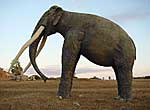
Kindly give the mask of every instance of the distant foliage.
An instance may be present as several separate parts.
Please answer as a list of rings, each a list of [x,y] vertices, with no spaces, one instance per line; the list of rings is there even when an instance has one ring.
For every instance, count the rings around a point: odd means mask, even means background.
[[[145,79],[150,79],[150,76],[145,76]]]
[[[134,79],[150,79],[150,76],[146,76],[144,77],[134,77]]]

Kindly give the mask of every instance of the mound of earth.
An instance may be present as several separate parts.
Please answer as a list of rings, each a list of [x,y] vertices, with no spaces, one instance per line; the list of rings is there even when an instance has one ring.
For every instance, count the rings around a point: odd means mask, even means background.
[[[4,68],[0,68],[0,80],[7,80],[11,78],[11,75],[7,72],[2,69]]]

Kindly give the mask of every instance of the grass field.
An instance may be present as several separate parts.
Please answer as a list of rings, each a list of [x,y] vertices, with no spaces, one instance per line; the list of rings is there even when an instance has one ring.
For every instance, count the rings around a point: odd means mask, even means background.
[[[116,81],[114,80],[104,81],[106,80],[79,79],[75,79],[73,83],[72,96],[70,99],[59,100],[56,96],[57,90],[59,84],[59,80],[50,80],[46,82],[48,83],[43,83],[43,81],[23,81],[19,82],[13,81],[0,81],[0,110],[150,110],[150,80],[148,79],[133,80],[133,100],[131,101],[126,102],[115,100],[112,98],[117,95],[117,90]]]

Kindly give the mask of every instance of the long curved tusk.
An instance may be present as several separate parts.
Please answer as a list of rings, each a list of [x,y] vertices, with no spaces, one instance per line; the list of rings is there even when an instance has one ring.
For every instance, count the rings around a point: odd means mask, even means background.
[[[39,28],[32,37],[32,38],[25,43],[20,50],[15,58],[15,60],[18,60],[21,55],[27,47],[31,44],[37,39],[44,29],[45,27],[44,26],[40,26]]]
[[[26,48],[34,42],[40,35],[45,28],[44,26],[40,26],[36,32],[34,34],[31,39],[30,39],[23,45],[18,53],[13,61],[15,62],[16,60],[17,62],[19,58]],[[10,68],[11,68],[10,66],[9,70],[10,72]],[[10,65],[13,66],[13,65],[14,64]]]
[[[36,58],[38,56],[44,46],[47,39],[47,37],[43,37],[43,38],[40,45],[36,54]],[[29,62],[27,66],[25,68],[23,72],[24,74],[26,72],[31,65],[31,62]]]

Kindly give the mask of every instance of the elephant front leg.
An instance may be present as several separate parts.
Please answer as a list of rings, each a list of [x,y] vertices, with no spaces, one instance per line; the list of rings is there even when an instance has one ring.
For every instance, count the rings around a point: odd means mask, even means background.
[[[59,97],[60,98],[67,98],[71,96],[72,81],[73,77],[73,72],[69,71],[65,71],[67,72],[62,73],[61,80],[60,79],[59,89],[57,94]]]
[[[62,52],[62,71],[61,78],[59,86],[58,93],[57,95],[63,98],[66,98],[70,96],[72,86],[72,82],[74,74],[75,68],[80,56],[81,39],[83,34],[81,32],[75,31],[70,31],[65,38],[65,39]]]

